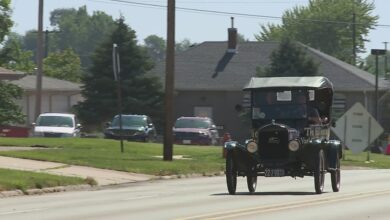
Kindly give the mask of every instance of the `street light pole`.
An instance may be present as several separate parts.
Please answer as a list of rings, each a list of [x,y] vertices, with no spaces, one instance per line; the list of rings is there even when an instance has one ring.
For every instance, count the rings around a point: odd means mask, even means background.
[[[37,46],[37,64],[36,85],[36,90],[35,111],[35,119],[40,115],[41,111],[42,90],[43,60],[43,4],[44,4],[43,0],[39,0],[38,17],[38,25]]]

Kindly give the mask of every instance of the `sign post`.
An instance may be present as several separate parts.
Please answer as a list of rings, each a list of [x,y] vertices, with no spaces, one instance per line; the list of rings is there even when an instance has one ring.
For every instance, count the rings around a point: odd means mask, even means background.
[[[120,148],[122,153],[124,152],[123,140],[122,121],[122,100],[121,83],[120,68],[120,64],[118,48],[117,44],[114,43],[113,45],[112,58],[113,64],[113,68],[114,78],[116,82],[117,80],[117,88],[118,104],[119,124]]]

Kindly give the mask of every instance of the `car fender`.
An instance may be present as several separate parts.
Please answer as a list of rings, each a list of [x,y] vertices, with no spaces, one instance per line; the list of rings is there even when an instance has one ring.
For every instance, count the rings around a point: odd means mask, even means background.
[[[341,142],[336,140],[331,140],[327,142],[327,155],[328,167],[333,169],[337,168],[337,159],[338,161],[341,157],[342,159],[342,151]]]
[[[238,147],[239,143],[236,141],[229,141],[224,143],[224,147],[227,151],[236,149]]]
[[[232,150],[233,150],[237,149],[246,151],[246,147],[245,146],[241,144],[236,141],[227,141],[229,142],[225,142],[224,147],[227,151]]]

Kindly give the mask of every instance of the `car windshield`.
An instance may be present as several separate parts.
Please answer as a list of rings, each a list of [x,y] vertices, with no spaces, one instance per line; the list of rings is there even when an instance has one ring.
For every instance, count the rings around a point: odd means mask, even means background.
[[[254,92],[253,96],[252,119],[262,119],[266,120],[275,119],[303,119],[307,118],[310,106],[308,106],[308,100],[312,101],[314,98],[314,94],[308,93],[305,91],[282,91],[274,92],[264,91]]]
[[[147,122],[146,117],[141,116],[129,115],[122,115],[122,126],[134,127],[145,126],[147,125]],[[116,116],[113,120],[111,124],[113,126],[119,126],[119,116]]]
[[[68,116],[39,116],[38,120],[37,121],[37,126],[41,126],[56,127],[73,127],[74,125],[74,123],[72,117]]]
[[[211,124],[210,120],[206,119],[199,119],[181,118],[183,119],[178,119],[175,124],[175,128],[200,128],[205,129],[209,128]]]

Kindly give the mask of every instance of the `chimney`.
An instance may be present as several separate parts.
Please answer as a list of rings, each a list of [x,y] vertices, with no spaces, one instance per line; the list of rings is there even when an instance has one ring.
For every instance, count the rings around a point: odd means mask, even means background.
[[[234,17],[231,17],[231,28],[228,28],[228,47],[227,52],[230,53],[236,53],[237,51],[237,30],[238,29],[234,28]]]

